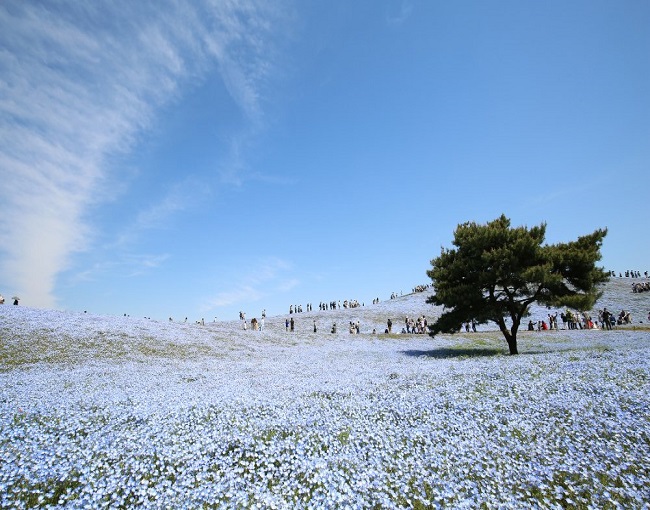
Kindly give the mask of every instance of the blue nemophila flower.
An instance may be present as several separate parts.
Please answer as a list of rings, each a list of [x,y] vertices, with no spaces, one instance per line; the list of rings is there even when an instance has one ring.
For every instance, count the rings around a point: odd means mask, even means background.
[[[585,345],[585,336],[568,332],[559,351],[556,336],[521,358],[488,357],[438,359],[424,356],[405,359],[403,351],[443,348],[449,340],[311,340],[295,346],[270,329],[255,339],[221,325],[212,329],[121,319],[72,320],[64,314],[40,312],[12,329],[12,341],[21,343],[35,357],[44,331],[56,331],[44,339],[48,356],[64,356],[0,370],[0,457],[0,507],[22,507],[35,494],[41,503],[76,508],[87,506],[197,507],[216,502],[224,508],[410,507],[419,503],[434,507],[471,507],[481,502],[493,508],[560,507],[564,505],[640,507],[648,501],[648,373],[643,333],[625,332]],[[10,327],[2,314],[0,328]]]

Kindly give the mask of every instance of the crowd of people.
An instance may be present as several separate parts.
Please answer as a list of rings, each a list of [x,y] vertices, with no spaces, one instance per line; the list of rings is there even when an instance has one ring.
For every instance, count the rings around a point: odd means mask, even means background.
[[[336,301],[324,302],[319,302],[319,310],[322,311],[328,310],[347,309],[357,308],[365,305],[357,300],[353,299],[347,300],[347,299],[342,302],[340,300]],[[304,312],[301,304],[297,305],[289,305],[289,314],[300,313]],[[313,311],[313,306],[311,303],[307,303],[305,310],[309,312]],[[379,303],[379,298],[373,299],[373,304]]]
[[[606,308],[598,311],[598,320],[601,329],[611,330],[614,326],[619,325],[632,324],[632,317],[630,311],[623,310],[617,315],[613,314]]]
[[[642,273],[640,271],[632,270],[627,270],[623,273],[619,271],[618,276],[620,278],[626,277],[627,278],[640,278],[642,277]],[[644,279],[649,277],[649,275],[648,271],[644,271],[643,275]],[[611,277],[616,277],[616,272],[612,270],[609,273]]]
[[[432,284],[421,284],[423,285],[418,285],[412,288],[412,293],[419,293],[424,292],[432,287]],[[392,292],[390,296],[390,299],[396,299],[399,297],[403,296],[403,292]],[[376,301],[379,302],[379,300]]]
[[[322,300],[319,304],[319,310],[321,311],[355,308],[365,306],[365,304],[355,299],[351,299],[349,300],[335,300],[327,302]],[[412,293],[418,293],[423,292],[431,288],[433,284],[424,284],[413,287]],[[289,314],[300,313],[304,311],[302,305],[297,305],[289,305]],[[392,292],[389,299],[394,299],[403,296],[403,292]],[[306,308],[307,312],[313,311],[313,307],[311,303],[307,303]],[[375,305],[380,303],[380,299],[377,297],[372,300],[372,304]]]
[[[423,334],[428,332],[427,329],[428,324],[427,319],[423,316],[421,316],[416,319],[405,317],[405,327],[402,333],[411,334]]]
[[[633,293],[638,293],[650,291],[650,281],[645,281],[647,282],[637,282],[632,284],[632,289]]]
[[[619,325],[631,324],[632,320],[630,311],[623,310],[617,315],[612,313],[606,308],[598,311],[598,317],[595,321],[588,312],[578,312],[567,309],[567,310],[559,313],[560,320],[563,324],[562,329],[574,330],[577,329],[596,329],[611,330],[614,326]],[[532,331],[559,330],[558,318],[558,313],[548,314],[546,319],[534,322],[529,320],[527,330]],[[650,312],[648,319],[650,321]]]
[[[352,321],[349,322],[349,327],[348,329],[350,334],[360,334],[360,321],[359,323],[358,319],[356,323]]]
[[[598,317],[595,321],[588,312],[579,312],[568,309],[562,312],[549,313],[543,320],[535,321],[529,320],[527,329],[531,331],[559,330],[559,320],[562,324],[562,329],[610,329],[617,325],[629,324],[632,320],[630,312],[623,310],[617,315],[613,314],[605,308],[598,311]],[[399,333],[406,334],[421,334],[428,333],[428,323],[426,317],[422,316],[415,319],[406,317]],[[357,300],[336,300],[328,302],[322,301],[318,304],[319,311],[347,309],[352,309],[365,305]],[[459,330],[467,332],[477,332],[477,320],[471,320],[463,323]],[[650,281],[641,283],[632,283],[634,292],[641,292],[650,291]],[[265,314],[263,311],[262,320],[252,319],[251,324],[251,330],[263,330]],[[359,322],[350,321],[348,330],[352,335],[361,333]],[[623,273],[619,273],[619,277],[637,278],[642,277],[641,272],[628,270]],[[296,321],[292,317],[285,320],[285,331],[295,331]],[[417,293],[424,292],[431,288],[433,284],[424,284],[413,287],[412,292]],[[289,305],[289,315],[303,313],[303,305]],[[389,318],[384,332],[388,334],[393,332],[393,321]],[[244,312],[240,312],[240,319],[247,330],[247,325]],[[337,324],[333,323],[330,330],[331,334],[337,332]],[[313,311],[312,303],[307,303],[305,310],[309,312]],[[393,292],[389,298],[395,299],[403,294]],[[313,319],[313,332],[318,330],[316,319]],[[380,304],[380,299],[376,298],[371,301],[373,305]],[[616,277],[616,272],[610,271],[610,277]],[[642,276],[648,277],[647,270]],[[647,319],[650,321],[650,312]]]
[[[425,316],[421,316],[416,319],[405,317],[404,326],[401,331],[402,334],[423,334],[428,332],[428,322]],[[385,333],[388,334],[392,333],[393,325],[392,319],[389,318],[387,321],[387,328],[385,329]]]

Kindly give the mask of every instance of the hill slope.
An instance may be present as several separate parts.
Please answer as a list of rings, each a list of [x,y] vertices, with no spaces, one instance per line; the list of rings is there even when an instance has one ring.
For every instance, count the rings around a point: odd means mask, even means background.
[[[318,344],[335,341],[350,342],[349,324],[359,322],[361,334],[358,339],[387,338],[383,335],[388,317],[393,320],[393,333],[404,338],[414,336],[400,334],[406,318],[425,316],[430,323],[439,315],[440,309],[427,304],[426,299],[432,291],[424,291],[357,308],[307,312],[266,318],[263,331],[244,331],[242,321],[215,322],[203,324],[183,323],[124,317],[115,317],[28,308],[5,305],[0,306],[0,362],[12,367],[41,362],[56,363],[78,363],[95,359],[119,360],[158,357],[173,359],[195,359],[204,356],[224,356],[272,345]],[[646,318],[650,305],[650,293],[633,294],[628,279],[615,279],[604,285],[604,295],[595,308],[608,307],[614,314],[623,309],[631,311],[635,324],[648,323]],[[489,334],[500,350],[505,346],[495,324],[479,325],[479,332]],[[536,321],[544,318],[553,311],[534,305],[531,309],[531,320]],[[286,332],[285,322],[292,318],[295,324],[295,333]],[[445,341],[452,344],[462,342],[462,335]],[[427,335],[415,335],[421,337],[421,342],[432,342]],[[337,324],[337,334],[331,334],[333,323]],[[314,322],[318,330],[314,334]],[[474,343],[478,337],[471,337]]]
[[[646,330],[521,332],[519,356],[510,357],[498,331],[442,336],[349,334],[343,327],[334,335],[327,329],[332,322],[362,321],[362,331],[384,324],[385,317],[428,315],[423,293],[356,309],[297,314],[296,333],[285,333],[284,317],[267,318],[265,331],[244,331],[238,321],[201,325],[0,306],[0,508],[64,507],[69,508],[360,508],[600,508],[646,508],[650,497],[650,421],[650,373]],[[632,296],[627,287],[613,282],[607,289],[608,304],[641,308],[646,296]],[[313,334],[313,319],[324,326]]]
[[[370,333],[374,328],[378,334],[384,332],[388,318],[394,323],[393,332],[400,333],[406,318],[417,318],[424,315],[431,324],[442,312],[442,307],[435,307],[426,303],[426,299],[434,293],[431,289],[423,292],[410,294],[353,309],[342,309],[306,312],[291,315],[287,314],[271,318],[271,323],[283,325],[285,320],[292,317],[303,331],[309,329],[315,319],[319,328],[325,328],[329,332],[333,323],[347,332],[348,323],[360,321],[362,333]],[[592,317],[598,317],[598,310],[606,307],[613,313],[617,314],[623,310],[629,311],[635,324],[648,322],[647,318],[650,311],[650,292],[636,294],[632,292],[632,278],[613,278],[603,286],[603,295],[591,312]],[[530,318],[534,321],[545,319],[549,313],[563,312],[559,309],[549,309],[533,304],[530,309]],[[497,329],[496,324],[490,323],[479,327],[482,331],[493,331]]]

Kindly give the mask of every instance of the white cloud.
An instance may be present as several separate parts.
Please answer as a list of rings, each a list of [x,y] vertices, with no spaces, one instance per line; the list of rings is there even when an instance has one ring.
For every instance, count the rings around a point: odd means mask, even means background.
[[[413,4],[409,1],[403,0],[391,1],[387,6],[386,19],[389,24],[394,25],[400,25],[402,24],[411,17],[413,10]]]
[[[10,293],[21,293],[26,305],[48,307],[57,305],[54,293],[56,276],[69,265],[71,253],[86,248],[94,230],[83,220],[89,206],[110,196],[110,176],[105,160],[112,155],[130,150],[141,131],[149,127],[159,107],[177,97],[190,80],[200,76],[216,62],[230,94],[254,124],[260,123],[262,83],[269,73],[267,39],[272,35],[271,8],[262,2],[229,2],[207,0],[203,3],[159,2],[66,3],[45,5],[13,0],[0,3],[0,210],[0,277]],[[184,207],[172,195],[140,217],[142,228]]]
[[[112,248],[124,248],[139,237],[143,231],[158,228],[163,228],[167,225],[169,218],[178,213],[201,204],[204,197],[207,192],[201,183],[189,177],[181,181],[174,183],[159,200],[140,210],[133,223],[125,226]]]
[[[238,303],[255,302],[262,298],[263,294],[258,290],[252,287],[246,285],[242,285],[236,289],[230,291],[219,293],[204,306],[200,308],[202,312],[212,310],[219,307],[232,305]]]
[[[122,278],[130,278],[140,276],[163,266],[167,260],[172,256],[168,253],[153,254],[147,253],[122,253],[111,249],[111,256],[110,260],[104,260],[76,273],[72,276],[70,281],[74,284],[96,281],[98,277],[109,273],[119,273]]]
[[[280,282],[278,286],[278,290],[282,292],[287,292],[300,285],[300,281],[297,279],[294,278]]]
[[[128,263],[129,267],[136,268],[127,276],[131,277],[140,275],[151,269],[160,267],[170,256],[169,254],[146,254],[142,255],[131,255]]]
[[[202,312],[214,310],[215,308],[237,304],[249,304],[260,300],[270,294],[269,289],[286,291],[300,284],[297,279],[286,280],[286,274],[292,270],[292,265],[288,262],[281,259],[273,258],[259,263],[256,267],[252,267],[245,278],[229,290],[220,292],[208,300],[201,308]]]

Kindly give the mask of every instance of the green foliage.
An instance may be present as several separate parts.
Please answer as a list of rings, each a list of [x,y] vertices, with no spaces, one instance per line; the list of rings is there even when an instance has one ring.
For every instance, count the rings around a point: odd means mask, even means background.
[[[496,322],[508,343],[511,354],[517,354],[516,335],[522,318],[526,316],[530,305],[534,302],[547,306],[568,307],[585,310],[592,306],[599,296],[598,285],[605,282],[608,277],[605,271],[594,264],[601,258],[600,248],[608,230],[600,229],[573,242],[544,245],[546,227],[544,223],[535,227],[511,227],[510,220],[503,215],[485,225],[469,222],[458,225],[454,233],[453,249],[442,249],[440,256],[431,261],[432,268],[426,273],[432,279],[436,293],[427,302],[445,307],[445,311],[431,327],[431,334],[457,332],[464,322],[475,320],[479,323]],[[506,319],[510,321],[511,327],[506,326]]]

